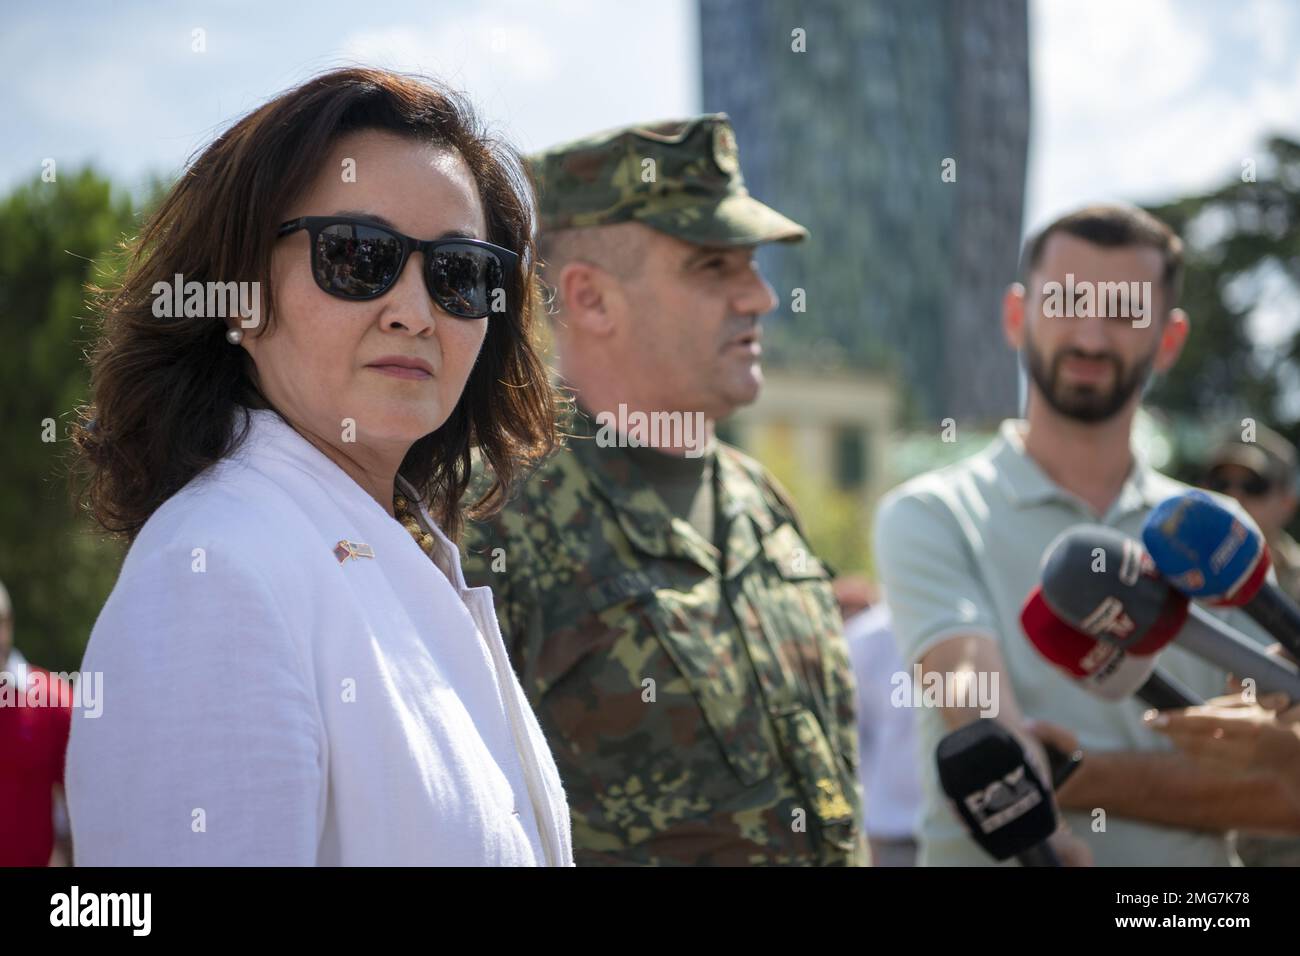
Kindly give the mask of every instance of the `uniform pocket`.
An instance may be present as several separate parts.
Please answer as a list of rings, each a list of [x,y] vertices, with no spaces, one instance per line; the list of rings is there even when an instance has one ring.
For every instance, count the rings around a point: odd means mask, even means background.
[[[831,750],[852,773],[857,773],[856,688],[841,616],[831,584],[831,569],[814,555],[794,526],[786,523],[765,536],[761,547],[769,569],[761,586],[755,585],[748,597],[788,676],[800,674],[810,687],[805,699],[774,698],[775,710],[785,713],[812,702],[812,718],[821,719]]]
[[[793,525],[787,523],[782,525],[762,539],[763,552],[770,562],[775,565],[782,578],[793,581],[799,580],[822,579],[829,581],[832,575],[829,568],[815,556]]]
[[[651,610],[656,622],[656,633],[664,650],[684,676],[711,732],[732,770],[743,785],[750,786],[771,775],[774,768],[770,741],[764,736],[765,710],[744,643],[728,612],[712,619],[724,622],[728,626],[710,627],[711,619],[696,603],[688,608],[682,601],[657,602]]]
[[[650,570],[633,570],[591,584],[585,595],[605,627],[619,627],[610,616],[620,617],[623,628],[645,632],[644,637],[654,641],[662,657],[642,649],[636,656],[643,671],[628,676],[635,679],[655,677],[661,702],[674,714],[674,739],[664,743],[696,749],[716,743],[739,782],[747,787],[771,775],[774,769],[770,738],[764,738],[765,711],[747,652],[730,611],[723,606],[717,583],[703,578],[688,590],[673,588],[663,575]],[[701,720],[691,726],[684,719],[692,700]]]
[[[785,524],[763,538],[762,549],[769,569],[761,582],[752,581],[751,599],[765,629],[774,641],[791,643],[807,653],[815,646],[819,654],[827,650],[834,653],[831,643],[843,641],[843,624],[833,592],[830,569],[812,553],[809,546],[792,525]]]
[[[801,791],[808,802],[811,813],[824,828],[840,824],[851,823],[854,819],[854,806],[843,786],[843,777],[824,731],[811,711],[802,708],[779,715],[774,720],[784,753],[791,764],[799,781]]]

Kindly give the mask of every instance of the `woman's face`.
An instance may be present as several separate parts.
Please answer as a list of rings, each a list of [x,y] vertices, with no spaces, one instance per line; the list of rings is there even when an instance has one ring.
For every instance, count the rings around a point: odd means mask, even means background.
[[[488,319],[462,319],[448,315],[430,298],[423,277],[424,255],[413,251],[395,284],[379,298],[352,302],[325,293],[316,285],[310,265],[308,232],[300,230],[278,240],[272,262],[274,326],[268,334],[246,331],[243,343],[254,360],[262,393],[300,432],[327,442],[350,456],[375,457],[400,462],[412,443],[442,426],[456,406],[486,334]],[[484,215],[473,175],[458,153],[373,129],[343,136],[323,163],[315,181],[284,218],[334,214],[373,219],[415,239],[434,239],[450,234],[487,239]],[[384,363],[395,358],[427,362],[428,373],[397,370]]]

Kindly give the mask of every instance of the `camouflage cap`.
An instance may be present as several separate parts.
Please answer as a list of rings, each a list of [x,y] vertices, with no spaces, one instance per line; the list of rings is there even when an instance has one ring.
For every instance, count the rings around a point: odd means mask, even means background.
[[[734,133],[727,115],[718,113],[611,130],[551,148],[528,159],[538,185],[540,229],[544,232],[636,221],[684,240],[704,245],[730,246],[801,240],[809,235],[804,227],[753,198],[743,184]]]

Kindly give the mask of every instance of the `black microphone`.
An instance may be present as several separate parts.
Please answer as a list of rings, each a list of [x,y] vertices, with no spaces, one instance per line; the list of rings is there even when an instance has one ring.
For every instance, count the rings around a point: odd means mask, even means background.
[[[1057,830],[1058,820],[1050,790],[1041,781],[1017,739],[1003,725],[991,719],[979,719],[946,735],[938,744],[936,758],[940,783],[972,838],[987,853],[999,862],[1015,856],[1023,866],[1061,866],[1060,860],[1046,840]]]
[[[1170,710],[1202,705],[1204,701],[1171,675],[1157,668],[1134,695],[1149,707],[1161,710]]]

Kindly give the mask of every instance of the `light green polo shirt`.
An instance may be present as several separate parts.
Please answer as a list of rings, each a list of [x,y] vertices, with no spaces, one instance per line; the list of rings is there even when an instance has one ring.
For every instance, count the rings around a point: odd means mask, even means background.
[[[1089,695],[1039,655],[1021,629],[1018,615],[1028,594],[1038,582],[1043,553],[1059,532],[1081,523],[1106,524],[1137,539],[1150,508],[1189,487],[1151,470],[1135,451],[1135,466],[1109,512],[1100,520],[1082,500],[1053,483],[1024,450],[1020,420],[1003,421],[999,436],[984,450],[956,464],[916,477],[890,492],[881,503],[873,528],[876,564],[901,654],[909,670],[930,648],[960,633],[985,633],[999,642],[1015,698],[1025,716],[1051,721],[1075,731],[1086,754],[1090,750],[1167,750],[1170,742],[1142,725],[1143,704],[1135,698],[1111,704]],[[1073,832],[1089,844],[1097,865],[1229,865],[1230,857],[1226,837],[1142,823],[1107,813],[1102,831],[1090,813],[1069,813],[1065,816]],[[937,707],[916,709],[920,769],[924,794],[920,839],[920,865],[989,865],[994,863],[967,834],[940,789],[933,754],[947,730]],[[1160,654],[1159,667],[1205,698],[1225,693],[1225,673],[1172,645]],[[1222,612],[1224,620],[1263,643],[1272,643],[1241,611]],[[1254,526],[1234,500],[1218,499]]]

